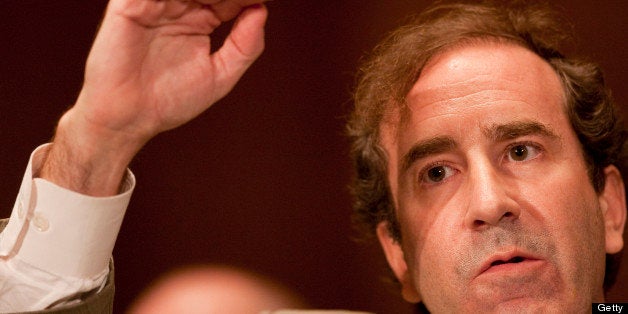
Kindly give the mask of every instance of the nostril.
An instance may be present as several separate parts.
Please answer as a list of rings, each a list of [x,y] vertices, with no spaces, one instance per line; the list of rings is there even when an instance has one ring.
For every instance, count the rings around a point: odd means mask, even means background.
[[[473,224],[475,228],[478,228],[484,226],[486,223],[484,221],[480,220],[474,220]]]
[[[511,212],[507,212],[502,216],[508,218],[513,216],[513,213]]]

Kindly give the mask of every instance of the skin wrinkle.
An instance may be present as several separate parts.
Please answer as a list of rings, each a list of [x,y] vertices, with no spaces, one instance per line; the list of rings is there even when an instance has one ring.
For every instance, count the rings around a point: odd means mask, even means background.
[[[489,93],[499,92],[508,93],[512,92],[507,90],[497,88],[487,89],[480,91],[470,92],[460,96],[454,96],[459,94],[464,93],[464,89],[462,88],[468,84],[453,84],[450,86],[446,86],[435,88],[431,88],[421,93],[421,97],[425,100],[434,102],[436,105],[443,102],[447,102],[454,101],[466,98],[480,97],[482,94]],[[460,90],[451,90],[455,88],[459,88],[455,85],[461,85]],[[515,100],[514,99],[503,99],[506,100]],[[480,103],[476,105],[482,105]],[[435,98],[433,100],[430,98]]]
[[[463,100],[468,103],[468,106],[464,108],[459,108],[451,109],[450,112],[442,113],[439,115],[431,118],[450,115],[463,114],[469,112],[473,112],[474,109],[504,102],[512,104],[517,104],[530,105],[525,102],[520,100],[520,96],[511,96],[513,98],[503,97],[499,100],[482,100],[478,95],[485,93],[489,93],[492,91],[499,91],[497,90],[493,90],[489,91],[484,91],[449,99],[441,100],[435,100],[425,105],[420,109],[432,107],[447,107],[453,101],[461,101]],[[422,96],[422,101],[428,102],[427,101],[431,100],[429,95],[427,96]]]
[[[429,107],[447,107],[453,100],[464,101],[469,104],[464,108],[455,107],[446,112],[437,114],[418,122],[422,123],[431,119],[460,116],[469,113],[473,113],[475,109],[485,106],[497,105],[501,103],[507,103],[513,105],[524,105],[534,107],[529,104],[521,100],[521,95],[514,95],[511,97],[505,97],[501,94],[500,100],[491,100],[487,99],[482,102],[475,98],[484,93],[488,93],[491,91],[502,91],[506,94],[512,93],[512,91],[498,90],[485,90],[477,92],[473,92],[469,94],[452,98],[442,98],[451,93],[447,91],[447,86],[434,89],[429,89],[424,93],[422,92],[420,97],[421,101],[426,103],[422,106],[421,110],[429,109]],[[393,127],[396,129],[395,136],[397,138],[401,136],[400,130],[408,125],[409,121],[407,117],[411,116],[414,110],[411,106],[407,106],[401,115],[397,110],[395,121],[402,127]],[[386,127],[394,124],[391,122],[384,125]],[[414,96],[408,96],[409,99]],[[457,94],[461,93],[458,90]],[[563,98],[562,93],[560,98]]]
[[[126,8],[120,9],[117,12],[123,17],[141,26],[151,30],[157,30],[164,35],[177,35],[182,34],[201,35],[205,36],[213,30],[220,26],[222,22],[219,18],[213,17],[214,9],[208,5],[204,6],[197,3],[190,2],[182,3],[173,3],[169,0],[167,3],[163,3],[158,7],[152,7],[146,8],[142,7],[143,3],[132,5]],[[154,20],[154,16],[164,15],[157,21]],[[133,5],[133,10],[128,10]],[[167,26],[166,30],[160,29]],[[179,21],[183,17],[185,18]]]

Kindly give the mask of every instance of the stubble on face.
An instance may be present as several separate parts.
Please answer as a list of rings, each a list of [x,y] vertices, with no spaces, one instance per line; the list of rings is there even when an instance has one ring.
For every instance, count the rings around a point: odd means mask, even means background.
[[[510,249],[520,252],[508,257],[510,260],[498,260],[492,263],[498,265],[502,263],[519,263],[521,259],[541,258],[552,265],[558,265],[557,246],[552,239],[548,230],[541,226],[534,228],[522,224],[519,219],[513,222],[507,221],[484,231],[473,235],[468,244],[464,246],[462,251],[452,252],[452,256],[456,261],[454,271],[462,282],[470,283],[465,289],[464,295],[468,296],[470,300],[484,300],[490,304],[492,300],[505,300],[524,296],[541,298],[551,296],[559,293],[563,284],[557,270],[553,268],[549,268],[542,272],[532,272],[525,275],[515,274],[511,276],[504,276],[496,280],[474,282],[484,271],[484,263],[497,253],[502,252],[507,254]],[[551,280],[547,280],[543,285],[538,285],[539,275],[555,278]],[[530,295],[531,288],[536,291]]]

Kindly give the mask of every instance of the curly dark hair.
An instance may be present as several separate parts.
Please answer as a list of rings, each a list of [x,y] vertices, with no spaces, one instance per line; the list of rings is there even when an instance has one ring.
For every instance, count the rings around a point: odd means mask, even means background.
[[[582,146],[592,185],[598,194],[603,190],[605,181],[604,168],[612,164],[623,170],[625,131],[599,67],[592,63],[566,57],[560,50],[571,40],[571,30],[565,30],[566,21],[546,4],[541,3],[494,1],[450,1],[437,3],[413,19],[411,23],[396,30],[377,46],[360,69],[354,96],[355,106],[347,125],[348,134],[352,142],[352,156],[356,173],[352,186],[354,197],[354,223],[367,238],[372,237],[378,224],[383,221],[389,222],[389,230],[394,240],[401,241],[401,236],[387,180],[387,156],[380,143],[380,126],[388,121],[391,113],[402,108],[406,96],[419,77],[423,67],[435,55],[446,49],[477,40],[485,40],[519,45],[534,52],[551,65],[561,80],[566,98],[565,110]],[[608,288],[614,283],[619,263],[619,254],[607,255],[607,266],[604,287]]]

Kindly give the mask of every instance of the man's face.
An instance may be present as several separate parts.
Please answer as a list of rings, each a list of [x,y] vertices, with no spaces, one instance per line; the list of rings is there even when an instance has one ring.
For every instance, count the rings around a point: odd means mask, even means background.
[[[510,312],[518,310],[588,311],[592,301],[601,302],[606,252],[616,250],[605,238],[605,216],[608,205],[604,193],[597,195],[590,182],[581,147],[564,110],[565,101],[559,78],[548,64],[530,51],[517,46],[486,43],[466,46],[441,53],[430,61],[408,95],[407,108],[398,115],[404,117],[394,126],[383,124],[381,141],[389,157],[388,176],[402,235],[400,243],[391,239],[383,222],[378,228],[378,234],[390,264],[402,285],[404,297],[411,301],[422,300],[432,312],[478,312],[497,311]]]

